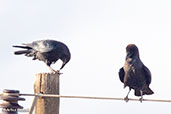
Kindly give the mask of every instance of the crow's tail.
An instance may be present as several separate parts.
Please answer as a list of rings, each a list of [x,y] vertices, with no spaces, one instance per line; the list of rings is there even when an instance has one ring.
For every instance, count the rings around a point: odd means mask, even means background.
[[[150,95],[155,93],[148,87],[144,90],[143,91],[143,95]],[[141,96],[140,90],[135,90],[135,94],[134,92],[135,96]]]
[[[27,46],[12,46],[16,48],[21,48],[26,49],[28,50],[23,50],[15,51],[14,53],[15,55],[26,54],[26,55],[30,53],[32,48]]]
[[[14,46],[12,47],[18,48],[31,49],[33,48],[26,46]]]
[[[148,86],[143,93],[146,93],[144,94],[149,95],[154,94],[154,93]]]
[[[15,51],[14,53],[15,55],[26,54],[30,53],[30,50],[22,50],[20,51]]]

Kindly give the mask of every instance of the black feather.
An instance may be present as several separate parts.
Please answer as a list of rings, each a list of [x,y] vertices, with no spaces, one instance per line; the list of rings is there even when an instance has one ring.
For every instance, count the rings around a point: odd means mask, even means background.
[[[120,68],[119,73],[119,78],[122,83],[124,83],[124,77],[125,73],[123,68],[124,67]]]
[[[33,48],[26,46],[14,46],[12,47],[18,48],[31,49]]]

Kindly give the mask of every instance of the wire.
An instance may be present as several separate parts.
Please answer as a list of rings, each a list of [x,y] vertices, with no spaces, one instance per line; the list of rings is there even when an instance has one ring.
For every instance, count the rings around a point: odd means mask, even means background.
[[[70,96],[62,95],[48,94],[43,94],[39,93],[41,94],[20,94],[20,96],[35,96],[44,97],[48,97],[63,98],[71,98],[86,99],[92,99],[107,100],[124,100],[124,98],[120,98],[106,97],[99,97],[85,96]],[[171,102],[171,100],[157,99],[143,99],[143,101],[159,102]],[[129,98],[129,100],[134,101],[141,101],[138,99]]]

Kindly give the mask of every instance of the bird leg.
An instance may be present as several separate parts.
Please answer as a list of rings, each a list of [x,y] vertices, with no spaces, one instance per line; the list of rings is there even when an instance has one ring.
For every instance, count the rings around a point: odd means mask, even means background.
[[[57,74],[55,73],[59,74],[63,74],[59,72],[61,71],[59,70],[57,70],[57,71],[52,68],[51,67],[47,65],[48,67],[51,71],[51,72]]]
[[[56,73],[56,71],[52,68],[49,66],[48,66],[52,73]]]
[[[131,90],[131,89],[130,87],[126,97],[124,99],[127,103],[129,100],[128,96]]]
[[[143,92],[144,91],[140,90],[141,98],[139,99],[142,104],[143,98]]]

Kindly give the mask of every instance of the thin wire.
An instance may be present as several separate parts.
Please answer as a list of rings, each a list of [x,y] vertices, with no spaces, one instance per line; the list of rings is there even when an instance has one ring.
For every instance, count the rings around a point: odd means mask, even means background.
[[[63,98],[72,98],[87,99],[92,99],[107,100],[124,100],[124,98],[120,98],[106,97],[99,97],[85,96],[70,96],[62,95],[48,94],[19,94],[22,96],[35,96],[44,97],[48,97]],[[143,101],[159,102],[171,102],[171,100],[157,99],[143,99]],[[138,99],[129,98],[129,100],[134,101],[141,101]]]

